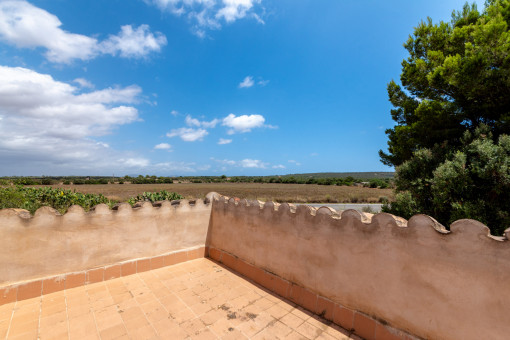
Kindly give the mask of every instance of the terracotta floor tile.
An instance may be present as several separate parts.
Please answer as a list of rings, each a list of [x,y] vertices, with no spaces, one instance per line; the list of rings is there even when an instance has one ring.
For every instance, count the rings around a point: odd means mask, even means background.
[[[225,317],[225,315],[224,311],[219,310],[215,309],[211,309],[206,313],[200,316],[200,318],[204,323],[205,325],[209,326],[213,324],[220,319]]]
[[[288,326],[293,329],[296,329],[305,321],[294,314],[293,313],[289,313],[281,318],[280,321],[287,325]]]
[[[95,316],[97,317],[95,319],[97,327],[100,333],[105,330],[112,327],[123,324],[123,320],[118,313],[116,314],[111,314],[100,317]]]
[[[158,338],[158,336],[155,331],[153,327],[149,326],[145,326],[132,331],[128,331],[128,335],[131,339],[136,340],[140,339],[141,340],[154,339]]]
[[[0,306],[0,338],[15,339],[73,339],[177,339],[285,339],[357,339],[346,331],[300,308],[287,300],[283,300],[257,285],[207,259],[198,259],[176,265],[57,292],[40,297]]]
[[[37,332],[31,331],[18,335],[14,336],[9,336],[8,339],[11,340],[33,340],[37,339]]]
[[[201,302],[190,306],[190,309],[198,316],[200,316],[206,313],[212,309],[211,305],[207,303],[207,301],[203,302]]]
[[[146,318],[148,319],[150,323],[154,323],[163,319],[167,319],[171,318],[169,313],[160,303],[160,306],[145,313]]]
[[[192,319],[196,318],[196,316],[192,311],[188,309],[184,309],[179,312],[174,314],[175,313],[170,312],[170,316],[173,320],[179,324],[180,324],[183,322],[188,321]]]
[[[210,329],[206,328],[205,328],[197,334],[191,336],[191,339],[195,340],[213,340],[218,339],[218,335],[217,337]]]
[[[276,304],[274,305],[265,311],[268,313],[272,316],[277,319],[279,319],[288,314],[289,312],[289,311],[285,309],[278,304]]]
[[[40,328],[39,331],[39,339],[43,340],[48,339],[66,339],[69,337],[68,332],[67,323],[65,322],[54,325],[53,327],[44,328]]]
[[[159,337],[162,339],[166,339],[179,340],[189,339],[189,335],[181,328],[179,326],[175,326],[175,327],[169,329],[161,333],[159,333]]]
[[[196,335],[205,328],[206,328],[205,324],[198,318],[194,318],[196,319],[189,320],[184,322],[180,324],[180,328],[182,329],[191,336]]]
[[[8,336],[9,338],[18,336],[23,335],[26,333],[34,334],[36,335],[38,331],[38,325],[37,321],[32,321],[25,323],[21,323],[11,324],[11,325],[8,332]]]
[[[227,335],[232,332],[236,329],[228,319],[222,318],[217,321],[208,327],[210,329],[216,334],[221,337]],[[241,332],[238,329],[237,332]]]
[[[123,311],[119,313],[123,320],[126,322],[135,318],[144,318],[144,314],[142,310],[139,306],[135,306],[124,310],[122,309],[119,311]]]
[[[310,339],[306,337],[299,333],[295,331],[294,331],[288,335],[283,339],[288,340],[308,340]]]
[[[118,324],[105,329],[102,331],[100,333],[101,340],[117,339],[118,338],[123,336],[127,336],[127,331],[123,324]]]
[[[277,335],[273,333],[269,330],[267,329],[263,329],[263,330],[256,334],[255,336],[251,337],[251,339],[256,340],[277,340],[282,339],[277,336]]]
[[[299,333],[305,336],[310,339],[314,339],[319,336],[322,332],[322,330],[307,322],[305,322],[299,326],[296,330]]]
[[[241,340],[248,339],[248,337],[240,331],[236,329],[232,329],[232,331],[230,331],[221,337],[222,340]]]

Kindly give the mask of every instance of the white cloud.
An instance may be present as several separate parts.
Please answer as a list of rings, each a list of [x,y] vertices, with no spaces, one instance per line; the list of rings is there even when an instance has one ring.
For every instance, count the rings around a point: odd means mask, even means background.
[[[275,165],[271,167],[274,169],[283,169],[287,168],[283,165],[279,164],[280,165]]]
[[[267,85],[270,81],[269,80],[265,80],[260,77],[256,77],[259,79],[255,82],[255,81],[253,76],[246,76],[241,83],[239,83],[238,87],[241,88],[248,88],[252,87],[256,84],[261,87],[263,87]]]
[[[95,87],[94,84],[93,84],[87,80],[83,78],[77,78],[72,81],[78,84],[83,88],[89,88],[91,89]]]
[[[29,69],[0,66],[0,136],[0,156],[3,173],[20,174],[22,168],[32,171],[49,171],[55,174],[68,172],[79,173],[85,171],[107,169],[108,173],[114,169],[131,169],[145,166],[149,161],[142,157],[127,152],[111,150],[107,144],[94,140],[95,137],[107,134],[119,126],[139,120],[137,109],[129,104],[137,102],[142,90],[136,85],[123,88],[113,88],[83,93],[75,86],[53,79],[50,75],[38,73]]]
[[[142,158],[129,158],[127,159],[119,159],[119,162],[124,165],[128,167],[141,168],[143,168],[149,166],[150,162],[146,159]]]
[[[249,88],[253,86],[254,85],[254,81],[252,76],[246,76],[243,81],[240,83],[238,87],[241,88]]]
[[[238,161],[225,159],[221,160],[213,158],[210,159],[214,161],[221,164],[226,165],[245,168],[256,168],[265,169],[268,165],[268,163],[266,163],[260,160],[252,159],[245,159]]]
[[[141,25],[135,29],[130,25],[121,26],[121,32],[117,35],[111,35],[107,40],[102,42],[99,49],[104,53],[110,54],[114,56],[118,54],[122,57],[127,58],[144,58],[152,52],[157,52],[161,51],[161,48],[167,44],[167,39],[162,33],[158,32],[155,34],[151,32],[148,25]]]
[[[176,116],[180,113],[176,110],[172,110],[170,113],[171,115]]]
[[[169,12],[177,16],[181,16],[187,18],[192,25],[192,32],[203,39],[207,35],[206,31],[212,29],[216,30],[221,28],[223,22],[230,24],[240,19],[247,17],[254,18],[259,24],[265,24],[260,15],[255,12],[257,5],[261,3],[261,0],[144,0],[147,4],[154,5],[162,11]]]
[[[264,126],[265,118],[261,115],[256,114],[252,115],[242,115],[237,117],[233,114],[229,114],[228,116],[223,119],[223,125],[232,128],[228,132],[228,134],[240,133],[244,133],[249,132],[254,128],[262,127]]]
[[[302,164],[294,160],[290,160],[287,162],[295,164],[296,166],[300,166]]]
[[[219,145],[223,145],[228,144],[232,142],[232,139],[228,139],[220,138],[218,142]]]
[[[152,34],[146,24],[133,29],[130,25],[122,26],[121,31],[118,36],[110,36],[107,40],[100,42],[95,38],[69,32],[61,29],[62,24],[56,16],[23,0],[5,0],[0,2],[0,40],[20,48],[35,48],[40,47],[46,49],[45,57],[50,61],[57,63],[69,63],[75,59],[88,60],[103,54],[110,54],[128,58],[140,58],[145,57],[151,52],[158,52],[167,42],[165,36],[160,33]]]
[[[220,121],[217,119],[212,119],[214,120],[208,122],[206,121],[199,121],[198,119],[192,118],[189,114],[187,117],[186,115],[185,121],[186,125],[191,126],[207,128],[214,128]]]
[[[155,171],[162,172],[168,174],[170,171],[178,173],[184,173],[182,172],[192,173],[196,172],[197,169],[200,170],[202,169],[202,166],[197,167],[195,163],[177,162],[164,162],[158,163],[150,166],[151,171]]]
[[[245,17],[247,12],[253,7],[253,3],[260,2],[255,0],[223,0],[223,6],[216,14],[216,18],[224,18],[225,21],[230,23]]]
[[[240,162],[240,166],[244,168],[266,168],[266,164],[259,160],[249,159],[245,159],[241,161]]]
[[[167,150],[171,149],[171,145],[167,143],[162,143],[155,145],[154,149],[163,150]]]
[[[170,132],[165,135],[168,137],[179,137],[184,141],[190,142],[202,140],[208,134],[207,130],[200,128],[196,129],[192,128],[188,128],[182,127],[184,128],[174,129],[170,131]]]

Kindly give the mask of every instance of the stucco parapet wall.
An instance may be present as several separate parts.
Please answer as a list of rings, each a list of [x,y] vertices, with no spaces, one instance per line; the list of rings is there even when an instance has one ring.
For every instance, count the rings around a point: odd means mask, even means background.
[[[295,214],[303,216],[310,215],[308,216],[317,217],[317,222],[322,222],[338,223],[337,221],[349,218],[353,218],[360,221],[369,229],[374,231],[378,228],[369,228],[372,226],[396,227],[401,228],[417,228],[421,229],[428,228],[428,231],[435,231],[440,235],[446,235],[451,233],[469,235],[471,235],[466,237],[476,238],[485,237],[494,241],[502,242],[510,240],[510,228],[506,229],[503,236],[498,236],[492,235],[489,228],[481,222],[471,219],[461,219],[452,223],[449,230],[431,216],[420,214],[415,215],[408,220],[388,213],[379,213],[375,214],[362,212],[352,209],[338,211],[328,206],[324,206],[317,208],[305,204],[295,205],[291,203],[279,203],[271,201],[263,202],[264,201],[242,199],[227,196],[217,195],[213,199],[219,203],[229,204],[233,206],[248,207],[258,209],[261,211],[267,210],[276,212],[279,214]],[[427,236],[431,233],[426,232]]]
[[[97,205],[87,213],[79,206],[71,206],[63,216],[50,207],[41,207],[32,217],[26,210],[14,209],[0,209],[0,287],[10,283],[65,273],[79,271],[139,258],[152,257],[189,248],[205,246],[212,205],[200,200],[192,201],[182,200],[158,202],[155,206],[148,201],[133,209],[128,203],[119,204],[112,211],[104,204]]]
[[[510,255],[509,230],[501,237],[492,236],[488,228],[480,222],[466,219],[451,223],[449,231],[431,217],[424,215],[413,216],[409,221],[384,213],[373,215],[347,210],[340,213],[328,208],[315,209],[310,207],[218,197],[214,200],[208,242],[209,249],[218,249],[252,265],[353,311],[359,312],[394,328],[421,338],[438,339],[508,339],[510,324],[507,319],[510,314]]]

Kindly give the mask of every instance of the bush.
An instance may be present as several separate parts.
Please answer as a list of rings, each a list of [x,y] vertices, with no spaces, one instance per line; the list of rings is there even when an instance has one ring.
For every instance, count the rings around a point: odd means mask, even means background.
[[[510,135],[501,135],[496,144],[492,139],[492,135],[482,126],[473,134],[466,132],[461,142],[464,146],[459,150],[450,154],[445,161],[437,163],[431,151],[427,149],[418,150],[412,159],[403,163],[397,170],[396,182],[398,191],[395,202],[388,206],[384,206],[382,210],[407,218],[418,213],[431,215],[446,226],[458,219],[469,218],[477,220],[487,225],[493,235],[501,235],[510,225],[510,213],[508,209],[510,202]],[[432,170],[426,169],[432,165]],[[431,175],[425,175],[430,171]]]
[[[135,197],[131,197],[128,201],[131,205],[133,205],[138,202],[140,202],[147,201],[152,203],[157,201],[168,200],[168,201],[175,200],[183,199],[184,197],[181,195],[174,192],[168,192],[164,190],[160,192],[145,192],[142,194]]]
[[[62,189],[46,187],[40,188],[25,187],[21,186],[15,186],[17,187],[0,188],[0,209],[5,208],[16,208],[25,209],[33,213],[39,208],[43,206],[49,206],[64,214],[71,205],[78,205],[82,207],[87,211],[94,206],[101,203],[105,203],[111,207],[117,202],[110,200],[101,194],[84,194]]]

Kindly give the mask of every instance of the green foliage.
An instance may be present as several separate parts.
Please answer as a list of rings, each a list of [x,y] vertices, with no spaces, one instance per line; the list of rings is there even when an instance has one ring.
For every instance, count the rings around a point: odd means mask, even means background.
[[[510,0],[488,0],[484,12],[479,12],[475,5],[466,4],[462,10],[453,13],[451,22],[434,24],[430,18],[418,25],[404,46],[410,54],[402,63],[401,86],[393,81],[388,84],[389,100],[395,108],[390,112],[397,126],[386,131],[388,135],[388,153],[380,151],[381,160],[384,164],[396,166],[395,184],[397,193],[395,202],[384,206],[383,210],[408,218],[417,213],[429,214],[446,225],[460,218],[473,218],[489,226],[493,234],[500,234],[510,226],[508,207],[510,203],[510,148],[510,58]]]
[[[183,199],[184,197],[174,192],[168,192],[164,190],[163,191],[157,192],[145,192],[142,194],[135,196],[137,197],[132,197],[127,201],[132,205],[133,205],[138,202],[148,201],[149,202],[153,202],[167,200],[171,201],[172,200],[176,200]]]
[[[458,150],[449,154],[444,161],[440,163],[430,171],[430,164],[438,164],[433,158],[433,153],[426,149],[422,149],[416,152],[414,157],[401,165],[397,172],[396,184],[399,192],[396,196],[396,201],[389,206],[384,206],[384,210],[407,218],[417,213],[424,213],[433,216],[445,225],[462,218],[470,218],[475,219],[489,226],[492,233],[498,235],[503,233],[505,229],[510,227],[510,214],[508,207],[510,200],[510,135],[501,135],[495,144],[490,133],[484,133],[489,129],[482,126],[473,133],[466,132],[462,139],[463,146]]]
[[[84,194],[62,189],[46,187],[41,188],[25,187],[20,185],[4,188],[0,188],[0,209],[5,208],[18,208],[25,209],[33,213],[39,208],[43,206],[49,206],[54,208],[63,214],[72,205],[78,205],[82,207],[87,211],[94,206],[101,203],[105,203],[111,207],[115,202],[108,199],[104,195],[88,194]]]
[[[412,157],[414,152],[422,148],[436,148],[438,152],[460,147],[459,141],[466,129],[472,131],[481,124],[487,125],[496,138],[502,134],[510,134],[510,54],[510,0],[494,0],[488,2],[486,10],[481,14],[473,3],[470,7],[467,3],[462,10],[453,13],[451,22],[434,24],[430,18],[418,25],[404,45],[410,56],[402,62],[402,73],[400,78],[403,88],[393,81],[388,84],[389,99],[395,108],[391,112],[392,118],[397,124],[393,129],[387,129],[389,152],[379,151],[382,162],[388,165],[398,166]]]

